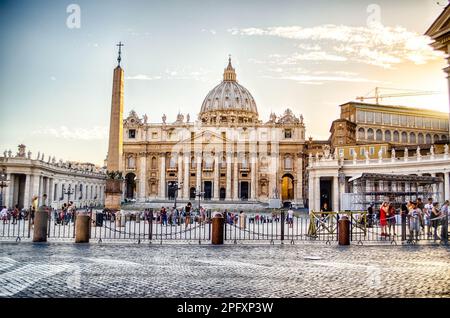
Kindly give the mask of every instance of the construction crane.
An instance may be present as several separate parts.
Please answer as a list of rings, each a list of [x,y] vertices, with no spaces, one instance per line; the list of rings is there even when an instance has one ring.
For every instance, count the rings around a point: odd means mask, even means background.
[[[416,90],[402,89],[390,88],[376,87],[374,90],[374,94],[373,96],[366,96],[368,95],[373,92],[373,91],[371,91],[365,96],[360,96],[355,99],[363,102],[366,100],[375,99],[375,102],[378,106],[380,101],[384,98],[388,98],[405,97],[414,96],[433,95],[440,94],[443,92],[435,91],[426,91]],[[380,90],[386,90],[403,91],[403,93],[380,94]]]

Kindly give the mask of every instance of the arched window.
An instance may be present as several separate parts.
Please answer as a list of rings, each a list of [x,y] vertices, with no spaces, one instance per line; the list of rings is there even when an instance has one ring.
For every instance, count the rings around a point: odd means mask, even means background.
[[[402,132],[401,137],[401,142],[403,143],[407,143],[408,141],[408,136],[406,132]]]
[[[285,170],[292,170],[293,168],[293,164],[291,156],[286,156],[284,160],[284,164]]]
[[[374,140],[374,132],[372,128],[369,128],[367,131],[367,139],[370,140]]]
[[[381,130],[379,128],[376,132],[376,140],[378,141],[382,141],[383,137],[383,134]]]
[[[390,130],[386,130],[385,133],[385,141],[390,142],[391,140],[391,132]]]
[[[393,141],[395,142],[399,142],[400,136],[399,137],[399,133],[398,131],[394,131],[393,136]]]
[[[447,139],[447,135],[442,135],[441,138],[442,141],[447,141],[448,137]]]
[[[432,139],[430,134],[426,134],[426,144],[432,144]]]
[[[134,156],[129,156],[127,160],[127,165],[128,169],[135,169],[135,160]]]
[[[419,133],[418,136],[418,144],[424,144],[424,135],[421,133]]]
[[[361,128],[358,129],[358,139],[361,140],[365,140],[365,129],[361,127]]]
[[[412,132],[410,134],[410,143],[414,144],[415,142],[416,144],[416,134]]]
[[[226,160],[226,156],[222,156],[222,159],[220,163],[220,167],[222,168],[226,168],[226,164],[227,164]]]
[[[434,144],[435,142],[439,141],[439,135],[435,135],[434,134],[433,139]]]
[[[192,156],[191,159],[191,168],[196,168],[196,161],[195,156]]]

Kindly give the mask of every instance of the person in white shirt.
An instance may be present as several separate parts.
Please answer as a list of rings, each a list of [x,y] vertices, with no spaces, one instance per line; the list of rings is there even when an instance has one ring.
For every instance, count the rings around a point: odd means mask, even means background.
[[[287,220],[287,221],[289,225],[289,227],[293,227],[293,222],[294,212],[291,207],[288,211]]]
[[[0,212],[0,219],[3,220],[4,225],[6,222],[7,224],[8,215],[8,211],[6,207],[7,206],[3,206]]]
[[[433,200],[432,198],[428,198],[428,202],[424,207],[424,223],[428,228],[428,233],[427,231],[428,236],[431,236],[431,231],[430,220],[433,209]]]

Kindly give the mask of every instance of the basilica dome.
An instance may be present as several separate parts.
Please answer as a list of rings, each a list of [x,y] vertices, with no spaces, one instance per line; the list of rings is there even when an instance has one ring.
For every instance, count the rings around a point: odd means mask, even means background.
[[[258,114],[255,100],[249,91],[237,82],[235,70],[232,66],[230,57],[227,68],[224,70],[223,81],[209,92],[203,102],[199,116],[200,120],[205,123],[218,123],[229,122],[233,123],[256,122],[258,121]]]

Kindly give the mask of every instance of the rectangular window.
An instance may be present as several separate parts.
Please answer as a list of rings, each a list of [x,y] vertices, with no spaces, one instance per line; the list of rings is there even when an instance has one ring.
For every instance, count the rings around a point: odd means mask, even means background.
[[[407,116],[405,115],[401,115],[400,118],[400,125],[403,126],[407,126]]]
[[[421,117],[416,117],[416,127],[419,128],[423,128],[423,118]]]
[[[156,132],[152,132],[152,139],[157,139],[158,135],[158,133]]]
[[[292,137],[292,130],[288,129],[287,128],[284,132],[284,138],[287,139],[291,139]]]
[[[373,123],[374,119],[374,113],[372,112],[366,112],[366,122],[369,123]]]
[[[134,129],[130,129],[128,135],[129,138],[131,139],[135,139],[136,135],[136,130]]]
[[[429,118],[424,118],[424,127],[428,129],[432,128],[431,127],[431,119]]]
[[[387,113],[383,113],[383,124],[387,125],[391,125],[391,115]]]
[[[344,157],[344,149],[339,149],[339,157]]]
[[[357,120],[358,124],[360,122],[364,123],[365,121],[365,117],[366,115],[364,111],[358,110],[357,111]]]
[[[411,127],[415,127],[415,117],[411,116],[408,116],[408,126]]]
[[[377,112],[376,114],[375,112],[375,123],[380,124],[382,123],[382,113]]]
[[[364,148],[360,148],[360,156],[362,156],[362,158],[365,154],[366,149]]]
[[[393,125],[399,125],[399,115],[394,114],[391,116],[392,124]]]
[[[369,147],[369,153],[370,155],[374,155],[375,151],[375,148],[373,147]]]
[[[350,155],[352,158],[355,152],[355,149],[354,148],[350,148]]]

